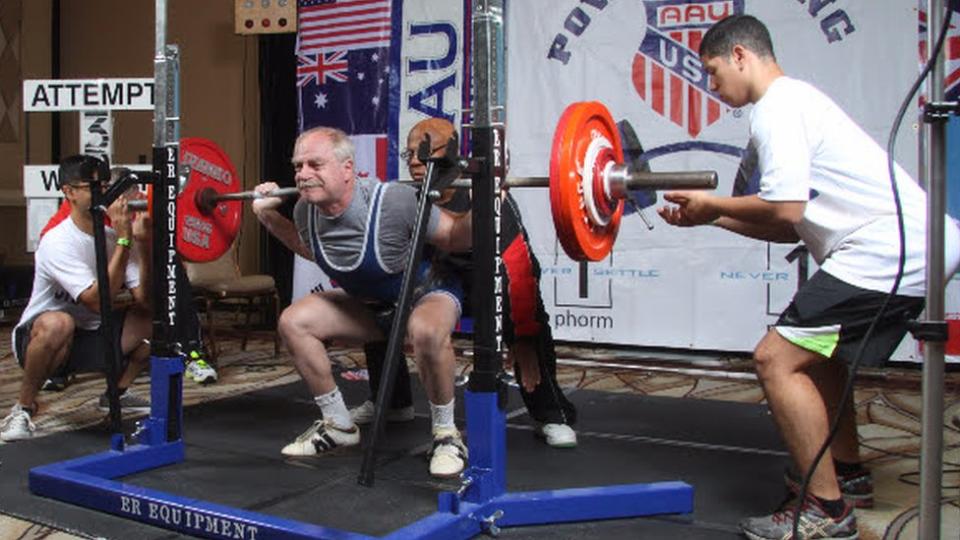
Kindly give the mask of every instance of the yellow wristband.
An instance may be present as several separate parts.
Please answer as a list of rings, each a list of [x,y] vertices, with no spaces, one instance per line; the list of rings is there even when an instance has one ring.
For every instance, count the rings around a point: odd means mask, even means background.
[[[120,237],[121,238],[117,238],[116,242],[117,246],[130,247],[132,241],[128,238]]]

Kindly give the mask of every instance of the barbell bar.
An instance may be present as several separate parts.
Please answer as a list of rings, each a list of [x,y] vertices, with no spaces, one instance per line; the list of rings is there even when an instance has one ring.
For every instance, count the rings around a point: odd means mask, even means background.
[[[562,115],[555,130],[550,157],[550,174],[546,177],[512,177],[505,179],[502,187],[510,189],[537,187],[549,188],[553,219],[558,239],[568,256],[577,261],[600,261],[610,254],[616,238],[629,191],[649,190],[715,189],[718,183],[717,172],[711,171],[652,172],[633,170],[625,164],[619,132],[608,110],[600,102],[578,102],[568,106]],[[296,187],[279,188],[264,196],[252,191],[240,191],[236,171],[224,152],[211,141],[203,139],[184,139],[181,143],[182,162],[190,166],[189,178],[177,196],[177,249],[183,259],[192,262],[209,262],[219,257],[229,249],[239,231],[243,208],[231,202],[272,197],[290,197],[300,194]],[[142,211],[151,207],[149,194],[147,201],[130,201],[129,208]],[[471,188],[471,178],[458,178],[450,186],[460,189]]]
[[[611,181],[608,192],[612,198],[625,198],[629,191],[645,189],[659,190],[674,189],[714,189],[717,185],[717,175],[715,171],[658,172],[629,171],[624,164],[621,171],[613,171],[614,176],[607,177]],[[196,204],[203,214],[210,214],[220,201],[247,200],[254,200],[271,197],[279,197],[284,198],[299,195],[299,189],[295,187],[277,188],[266,194],[250,191],[220,194],[211,188],[205,188],[196,193]],[[550,177],[508,177],[504,184],[507,189],[528,188],[547,188],[550,184]],[[145,198],[128,201],[128,208],[135,211],[144,211],[148,209],[148,202]],[[470,189],[472,181],[470,178],[460,178],[451,182],[450,187],[456,189]],[[404,180],[397,182],[419,187],[423,182]]]
[[[283,198],[298,195],[300,191],[295,187],[288,187],[284,188],[279,188],[266,194],[261,194],[254,191],[245,191],[241,192],[220,194],[211,188],[205,188],[197,193],[196,198],[196,202],[202,213],[209,214],[213,212],[218,203],[222,201],[239,200],[253,200],[270,197],[279,197]],[[135,211],[147,211],[149,205],[147,199],[136,199],[127,202],[128,209]]]

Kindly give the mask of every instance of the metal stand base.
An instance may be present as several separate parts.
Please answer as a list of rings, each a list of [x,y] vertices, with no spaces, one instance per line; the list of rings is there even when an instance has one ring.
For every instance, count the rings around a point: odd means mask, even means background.
[[[195,536],[220,539],[316,539],[359,540],[373,537],[187,498],[118,481],[121,477],[184,461],[184,445],[179,436],[183,363],[181,358],[151,358],[151,414],[137,434],[140,444],[125,447],[122,435],[114,435],[110,451],[31,469],[28,486],[34,494]],[[496,534],[500,528],[507,527],[646,516],[658,514],[686,514],[693,511],[693,488],[682,482],[670,482],[514,493],[506,493],[505,456],[505,417],[495,393],[466,393],[467,427],[471,465],[464,475],[464,486],[457,492],[441,492],[436,513],[384,536],[391,539],[439,539],[470,538],[482,533]],[[177,440],[167,440],[167,433],[177,432]]]

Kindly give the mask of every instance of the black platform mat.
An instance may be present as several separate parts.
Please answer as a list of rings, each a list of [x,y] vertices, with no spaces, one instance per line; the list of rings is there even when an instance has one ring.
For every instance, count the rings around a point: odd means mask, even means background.
[[[578,390],[570,396],[579,409],[579,447],[571,450],[551,449],[534,438],[516,391],[512,392],[508,420],[508,490],[521,491],[683,479],[695,487],[694,514],[682,517],[661,517],[508,529],[500,534],[507,539],[586,538],[738,538],[736,524],[741,517],[770,511],[782,497],[781,471],[786,459],[764,406],[700,400],[648,397]],[[429,442],[429,406],[419,401],[416,421],[386,427],[375,488],[364,488],[355,483],[362,456],[355,448],[332,456],[299,460],[284,460],[278,450],[313,422],[317,409],[301,383],[254,392],[185,409],[186,462],[124,479],[131,483],[183,496],[370,535],[384,535],[435,511],[438,491],[456,489],[456,482],[439,482],[429,478],[424,452]],[[141,538],[180,538],[175,533],[31,495],[27,487],[28,468],[106,450],[108,435],[104,430],[90,429],[0,446],[0,511],[84,534],[114,539]],[[349,404],[363,400],[365,383],[341,382]]]

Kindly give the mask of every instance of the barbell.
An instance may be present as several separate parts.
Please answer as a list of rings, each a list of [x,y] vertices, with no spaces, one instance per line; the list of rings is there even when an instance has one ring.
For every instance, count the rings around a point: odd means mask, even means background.
[[[713,171],[653,172],[631,170],[624,162],[619,132],[608,110],[600,102],[578,102],[567,106],[555,130],[550,158],[549,177],[506,178],[503,188],[549,187],[551,210],[558,238],[567,255],[575,260],[599,261],[608,256],[614,246],[628,193],[638,189],[714,189],[717,185],[717,173]],[[236,171],[226,154],[212,141],[195,137],[181,140],[181,163],[189,166],[189,177],[177,197],[177,249],[183,259],[192,262],[207,262],[217,259],[230,248],[239,230],[242,208],[232,203],[267,197],[286,197],[298,195],[298,188],[281,188],[264,195],[251,191],[240,191]],[[128,207],[135,210],[152,208],[148,189],[148,200],[129,201]],[[453,180],[452,188],[470,188],[471,178]]]
[[[289,197],[299,194],[299,189],[295,187],[279,188],[264,194],[252,191],[245,191],[234,193],[230,193],[218,194],[214,189],[207,187],[197,192],[195,197],[197,206],[201,213],[206,214],[212,213],[220,201],[240,200],[252,200],[273,197]],[[143,211],[148,210],[150,204],[148,199],[138,199],[129,201],[127,205],[130,210],[137,211]]]

